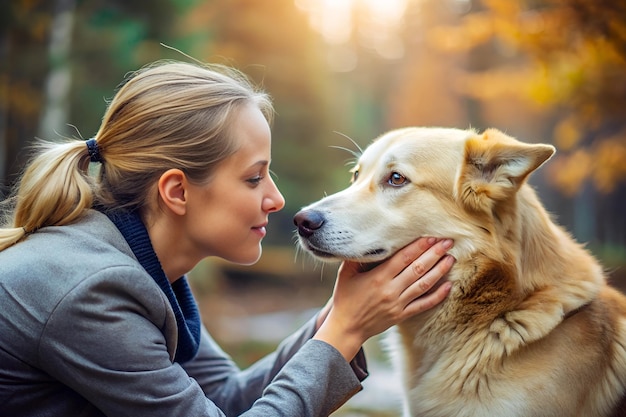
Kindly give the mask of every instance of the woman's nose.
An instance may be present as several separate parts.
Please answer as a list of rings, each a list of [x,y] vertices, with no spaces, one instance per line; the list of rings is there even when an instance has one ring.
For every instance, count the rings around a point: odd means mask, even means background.
[[[263,205],[263,209],[269,212],[275,212],[281,210],[285,205],[285,200],[283,196],[276,185],[272,179],[271,184],[271,189],[268,196],[264,200]]]

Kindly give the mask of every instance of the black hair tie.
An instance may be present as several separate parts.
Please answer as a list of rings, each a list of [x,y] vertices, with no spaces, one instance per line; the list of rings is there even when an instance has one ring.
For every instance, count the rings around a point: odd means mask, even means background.
[[[86,141],[86,143],[91,162],[102,163],[103,161],[101,156],[99,150],[96,139],[95,138],[91,138]]]

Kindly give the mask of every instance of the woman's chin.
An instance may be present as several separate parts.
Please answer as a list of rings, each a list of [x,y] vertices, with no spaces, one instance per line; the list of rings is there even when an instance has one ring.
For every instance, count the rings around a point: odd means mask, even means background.
[[[241,253],[237,256],[232,259],[226,259],[229,261],[241,265],[252,265],[258,262],[261,256],[262,252],[260,244],[256,252],[245,253],[247,254]]]

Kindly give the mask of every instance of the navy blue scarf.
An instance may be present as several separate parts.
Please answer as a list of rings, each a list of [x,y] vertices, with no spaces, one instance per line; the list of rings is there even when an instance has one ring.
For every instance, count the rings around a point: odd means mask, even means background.
[[[167,297],[174,312],[178,329],[178,341],[174,361],[180,363],[188,361],[196,355],[199,347],[201,323],[199,312],[185,276],[181,277],[174,282],[170,284],[153,249],[148,233],[138,214],[131,212],[110,212],[105,213],[120,231],[129,245],[139,262],[159,286]]]

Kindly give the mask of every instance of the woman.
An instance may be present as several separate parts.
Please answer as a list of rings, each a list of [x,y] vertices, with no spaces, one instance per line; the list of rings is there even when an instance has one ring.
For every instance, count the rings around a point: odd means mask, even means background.
[[[356,265],[343,263],[332,298],[318,315],[271,354],[248,369],[240,371],[203,328],[185,276],[200,260],[211,255],[245,265],[258,261],[269,214],[283,208],[284,200],[269,175],[271,103],[267,95],[254,89],[244,76],[232,69],[163,61],[139,70],[126,81],[110,103],[95,139],[43,144],[18,183],[10,216],[0,235],[0,416],[235,416],[327,416],[362,388],[359,382],[367,376],[361,345],[370,337],[412,315],[427,310],[445,298],[449,284],[425,294],[447,271],[454,260],[445,254],[452,242],[421,239],[372,271],[359,273]],[[99,165],[97,181],[89,176],[90,161]]]

